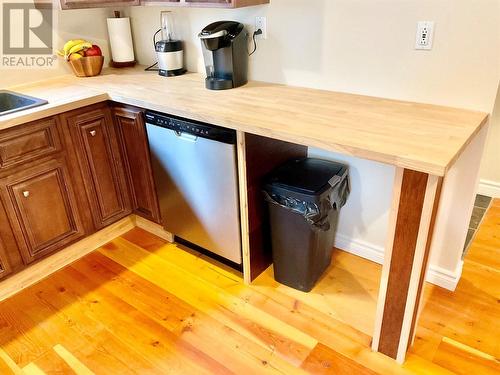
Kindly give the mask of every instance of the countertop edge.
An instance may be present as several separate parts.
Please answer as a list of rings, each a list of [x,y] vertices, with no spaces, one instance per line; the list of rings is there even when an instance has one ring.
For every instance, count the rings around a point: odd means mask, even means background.
[[[445,175],[476,136],[488,123],[490,115],[481,111],[439,106],[440,105],[408,102],[382,98],[367,97],[384,101],[393,101],[405,104],[425,105],[432,109],[448,108],[466,113],[475,114],[475,122],[470,124],[469,129],[444,157],[420,157],[400,148],[399,152],[384,152],[383,148],[364,148],[358,144],[346,142],[338,143],[336,137],[325,138],[312,134],[293,132],[288,132],[286,128],[277,129],[257,123],[250,123],[243,119],[239,122],[237,117],[216,116],[209,111],[206,115],[195,109],[188,106],[182,106],[178,108],[168,101],[159,102],[124,92],[113,86],[104,84],[98,80],[85,82],[73,81],[71,75],[66,75],[30,84],[14,86],[22,91],[34,87],[43,89],[44,81],[48,84],[54,83],[54,88],[74,85],[85,92],[79,91],[78,95],[64,97],[60,100],[54,99],[51,103],[50,96],[45,98],[49,100],[49,105],[11,114],[0,120],[0,131],[86,106],[110,100],[119,103],[130,105],[209,123],[248,133],[326,150],[362,159],[374,161],[399,168],[405,168],[441,177]],[[116,76],[123,78],[128,72],[121,71]],[[364,98],[367,96],[354,94],[346,94],[358,98]],[[115,71],[111,70],[106,76],[115,76]],[[273,84],[271,85],[290,87],[285,85]],[[304,90],[317,90],[308,88]]]
[[[460,157],[478,134],[482,131],[484,127],[488,125],[491,117],[491,115],[487,113],[481,112],[480,113],[484,114],[484,118],[480,124],[470,136],[468,139],[457,152],[450,162],[447,165],[443,172],[444,177],[447,173],[453,166]]]
[[[298,139],[289,134],[273,130],[256,125],[250,127],[244,124],[239,124],[229,121],[221,121],[221,118],[213,119],[205,117],[198,117],[195,113],[182,111],[163,104],[159,105],[117,94],[110,93],[109,97],[111,101],[159,112],[164,112],[176,116],[192,119],[196,121],[211,123],[231,129],[255,135],[262,136],[311,147],[317,147],[329,151],[339,153],[357,158],[374,161],[380,163],[397,167],[405,168],[441,177],[445,175],[446,169],[444,165],[428,163],[425,168],[422,168],[423,162],[419,161],[420,166],[415,166],[415,160],[403,157],[399,157],[391,161],[387,160],[389,155],[351,146],[347,146],[334,143],[328,143],[322,142],[314,138],[304,136]]]
[[[49,101],[48,107],[41,106],[25,111],[16,112],[8,116],[13,118],[1,119],[0,117],[0,131],[46,118],[52,116],[59,115],[59,114],[90,105],[100,103],[109,100],[109,95],[106,93],[98,93],[94,95],[58,104],[51,106]]]

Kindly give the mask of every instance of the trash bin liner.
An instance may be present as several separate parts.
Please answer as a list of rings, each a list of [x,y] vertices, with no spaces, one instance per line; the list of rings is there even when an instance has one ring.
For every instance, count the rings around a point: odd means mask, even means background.
[[[271,173],[264,186],[264,196],[269,205],[270,224],[275,278],[278,282],[303,291],[310,291],[330,263],[336,225],[339,210],[345,203],[350,191],[347,166],[324,160],[309,158],[291,160]]]

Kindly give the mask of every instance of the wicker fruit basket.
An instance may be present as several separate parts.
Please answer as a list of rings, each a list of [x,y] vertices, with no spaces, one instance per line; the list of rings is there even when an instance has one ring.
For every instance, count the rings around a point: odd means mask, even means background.
[[[70,64],[74,73],[78,77],[90,77],[99,75],[101,73],[104,61],[104,56],[91,56],[87,57],[82,57],[78,59],[68,61]]]

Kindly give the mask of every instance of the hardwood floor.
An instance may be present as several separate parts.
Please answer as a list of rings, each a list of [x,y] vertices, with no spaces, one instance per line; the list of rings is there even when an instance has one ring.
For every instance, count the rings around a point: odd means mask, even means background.
[[[139,228],[134,229],[69,266],[16,295],[0,303],[0,374],[305,374],[430,374],[491,374],[500,372],[499,324],[500,306],[500,201],[496,200],[489,210],[465,261],[463,277],[455,294],[427,284],[424,297],[424,305],[415,343],[404,366],[399,366],[392,360],[370,350],[380,269],[378,265],[341,251],[335,251],[331,269],[309,295],[275,283],[270,268],[250,286],[243,285],[241,275],[207,261],[205,256],[185,251]]]
[[[465,259],[461,281],[454,293],[429,284],[426,289],[424,307],[412,352],[432,361],[459,374],[500,374],[500,220],[500,200],[493,201],[469,249]]]

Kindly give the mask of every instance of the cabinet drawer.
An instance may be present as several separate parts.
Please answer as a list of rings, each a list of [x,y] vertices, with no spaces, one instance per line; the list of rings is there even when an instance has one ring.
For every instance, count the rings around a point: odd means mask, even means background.
[[[69,182],[67,166],[64,158],[58,158],[40,164],[31,168],[20,171],[0,180],[0,191],[13,232],[26,265],[83,237],[84,232],[77,209],[75,198]]]
[[[7,168],[34,160],[61,151],[61,143],[55,118],[50,118],[10,129],[0,132],[0,169]]]

